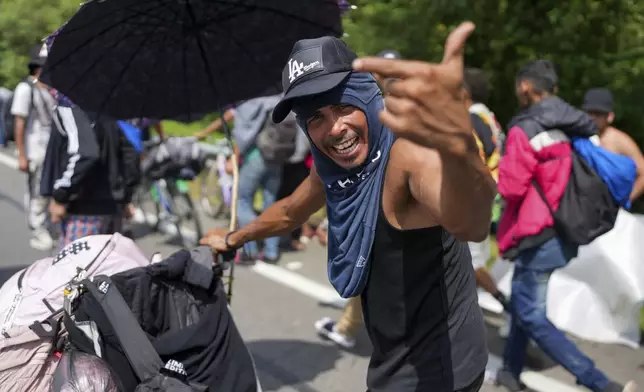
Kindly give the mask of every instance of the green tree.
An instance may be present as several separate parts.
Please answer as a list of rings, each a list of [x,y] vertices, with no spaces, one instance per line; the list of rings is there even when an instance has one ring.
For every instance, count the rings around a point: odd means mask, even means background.
[[[18,82],[26,76],[26,66],[30,49],[39,43],[72,16],[79,6],[79,0],[0,0],[0,45],[0,85],[13,89]]]
[[[630,133],[640,144],[644,146],[644,120],[640,106],[644,99],[644,2],[633,0],[572,0],[565,2],[550,0],[531,1],[525,0],[484,0],[478,1],[450,0],[354,0],[357,9],[348,13],[345,19],[346,40],[354,50],[363,55],[376,53],[385,48],[397,49],[407,58],[440,61],[444,42],[450,30],[463,20],[472,20],[477,27],[466,48],[466,61],[468,65],[483,68],[489,76],[491,90],[489,106],[496,112],[501,122],[505,123],[518,111],[514,94],[514,77],[521,65],[528,60],[539,58],[549,58],[558,66],[560,75],[560,95],[572,104],[579,105],[585,91],[589,87],[610,87],[615,96],[617,125]]]

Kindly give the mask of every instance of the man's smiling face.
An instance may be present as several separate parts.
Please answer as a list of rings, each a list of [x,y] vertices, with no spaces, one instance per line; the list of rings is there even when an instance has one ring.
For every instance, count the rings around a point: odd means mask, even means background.
[[[368,124],[366,116],[362,110],[350,105],[339,104],[325,106],[315,111],[315,113],[306,120],[308,133],[312,141],[318,149],[340,166],[346,169],[350,169],[360,166],[366,161],[368,154]]]

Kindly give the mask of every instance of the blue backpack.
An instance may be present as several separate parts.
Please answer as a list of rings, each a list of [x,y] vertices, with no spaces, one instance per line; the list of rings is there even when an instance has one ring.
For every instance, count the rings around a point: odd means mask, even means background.
[[[571,139],[573,148],[597,174],[607,186],[612,196],[618,205],[626,209],[631,209],[631,204],[629,198],[633,188],[637,175],[637,168],[634,160],[627,156],[615,153],[593,143],[589,138],[576,137]]]

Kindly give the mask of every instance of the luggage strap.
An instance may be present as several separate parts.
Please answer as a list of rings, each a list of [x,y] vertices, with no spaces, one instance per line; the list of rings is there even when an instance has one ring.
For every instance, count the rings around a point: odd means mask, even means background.
[[[88,289],[88,294],[94,297],[107,318],[122,348],[139,380],[143,381],[157,375],[163,366],[163,362],[122,296],[109,277],[100,274],[92,280],[86,279],[81,283]]]

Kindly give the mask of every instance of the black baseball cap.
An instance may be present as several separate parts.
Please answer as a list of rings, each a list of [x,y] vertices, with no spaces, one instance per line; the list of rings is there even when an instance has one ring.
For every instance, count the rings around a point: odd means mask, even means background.
[[[613,112],[613,99],[612,94],[609,89],[603,88],[592,88],[587,91],[584,97],[584,100],[582,108],[586,111],[593,111],[603,113],[609,113]]]
[[[283,121],[292,109],[293,99],[324,93],[334,88],[344,81],[353,71],[352,62],[358,57],[341,39],[330,36],[311,39],[304,39],[295,43],[282,74],[282,81],[284,96],[273,110],[272,118],[275,123]]]

